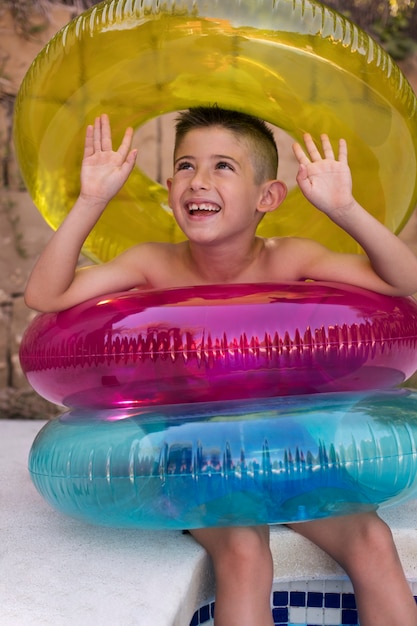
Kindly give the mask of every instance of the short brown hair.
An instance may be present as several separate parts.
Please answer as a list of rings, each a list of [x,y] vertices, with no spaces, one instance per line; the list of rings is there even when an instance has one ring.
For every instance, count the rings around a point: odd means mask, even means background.
[[[220,108],[216,105],[194,107],[179,113],[176,122],[175,149],[175,154],[181,142],[188,133],[194,129],[218,126],[230,131],[238,137],[242,137],[247,140],[253,153],[251,158],[255,174],[255,182],[259,184],[267,180],[272,180],[276,178],[278,165],[278,152],[273,133],[263,120],[249,114],[242,112]]]

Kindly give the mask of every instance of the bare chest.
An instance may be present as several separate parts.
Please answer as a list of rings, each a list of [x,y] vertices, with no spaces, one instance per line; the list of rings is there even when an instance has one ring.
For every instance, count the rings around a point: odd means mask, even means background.
[[[234,258],[227,259],[216,267],[211,266],[209,259],[206,264],[199,264],[191,262],[176,251],[171,255],[166,256],[157,262],[150,263],[147,271],[148,285],[154,288],[161,289],[209,284],[228,284],[278,282],[294,281],[299,279],[296,265],[288,254],[276,254],[276,251],[267,251],[258,256],[250,263],[236,263]]]

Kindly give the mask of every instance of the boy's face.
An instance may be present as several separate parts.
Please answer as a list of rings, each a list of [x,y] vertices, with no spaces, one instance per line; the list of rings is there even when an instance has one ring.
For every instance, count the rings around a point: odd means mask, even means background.
[[[257,208],[264,184],[255,184],[255,173],[251,162],[249,144],[245,139],[235,136],[232,132],[220,127],[210,127],[191,130],[179,145],[174,156],[174,176],[167,181],[169,192],[169,204],[180,227],[190,240],[203,243],[214,242],[229,236],[236,236],[245,229],[254,233],[260,218]]]

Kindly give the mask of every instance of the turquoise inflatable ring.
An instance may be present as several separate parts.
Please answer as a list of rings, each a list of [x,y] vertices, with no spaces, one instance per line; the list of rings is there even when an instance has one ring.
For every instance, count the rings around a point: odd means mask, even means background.
[[[74,410],[47,424],[35,440],[30,454],[29,467],[32,479],[42,496],[59,511],[89,523],[117,527],[173,529],[303,521],[374,510],[381,506],[397,504],[417,495],[417,394],[406,390],[373,393],[369,392],[307,395],[239,402],[218,402],[144,408],[139,410]]]

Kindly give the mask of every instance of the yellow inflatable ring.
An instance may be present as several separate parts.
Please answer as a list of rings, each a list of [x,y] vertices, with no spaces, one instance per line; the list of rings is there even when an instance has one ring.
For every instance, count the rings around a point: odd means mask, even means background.
[[[347,138],[356,198],[392,231],[400,230],[417,200],[417,117],[416,96],[396,64],[372,39],[345,18],[312,0],[166,0],[107,0],[78,17],[57,34],[34,61],[23,82],[17,99],[15,121],[15,144],[24,180],[37,207],[51,226],[57,228],[73,204],[79,189],[79,170],[86,124],[101,112],[109,113],[117,142],[128,124],[136,128],[157,115],[195,105],[216,103],[258,115],[285,130],[298,141],[306,130],[317,136],[324,131],[334,138]],[[166,190],[136,168],[120,195],[113,201],[88,239],[84,251],[94,260],[106,261],[132,245],[144,241],[178,241],[183,238],[166,205]],[[337,250],[358,252],[357,244],[305,202],[298,190],[293,191],[282,208],[265,218],[258,233],[266,236],[274,234],[310,236]]]

